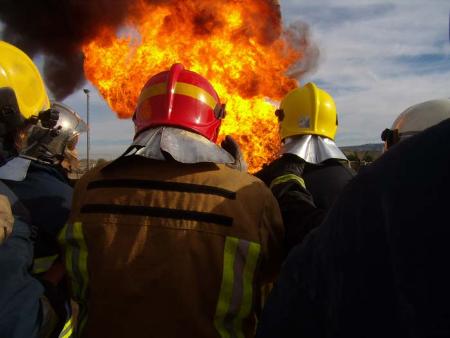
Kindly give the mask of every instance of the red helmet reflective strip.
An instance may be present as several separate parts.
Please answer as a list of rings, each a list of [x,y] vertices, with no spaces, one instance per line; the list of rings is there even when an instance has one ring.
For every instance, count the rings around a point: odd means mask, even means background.
[[[191,84],[180,82],[178,82],[175,87],[175,92],[173,93],[191,97],[200,101],[207,104],[213,111],[218,103],[215,98],[208,93],[208,92],[201,88]]]
[[[142,91],[138,100],[138,106],[139,106],[146,100],[154,96],[161,95],[165,94],[167,91],[167,84],[165,83],[159,83],[146,88]]]
[[[207,104],[213,111],[218,103],[215,98],[204,89],[194,85],[182,82],[177,82],[175,86],[173,94],[184,95],[200,101]],[[146,88],[142,92],[139,98],[138,102],[138,106],[144,101],[152,97],[159,95],[163,95],[167,93],[167,83],[159,83]]]

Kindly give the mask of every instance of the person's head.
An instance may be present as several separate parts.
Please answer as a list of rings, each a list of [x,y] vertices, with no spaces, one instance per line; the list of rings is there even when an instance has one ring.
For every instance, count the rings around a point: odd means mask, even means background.
[[[206,79],[197,73],[187,70],[180,64],[174,64],[169,70],[160,73],[150,78],[141,91],[133,119],[135,126],[135,137],[147,129],[159,126],[170,126],[188,130],[203,136],[212,142],[216,142],[219,133],[221,122],[225,115],[225,105],[221,103],[218,94]]]
[[[87,125],[77,113],[68,106],[59,102],[51,101],[51,109],[57,111],[59,117],[56,126],[50,129],[42,126],[40,121],[26,129],[25,143],[22,148],[21,154],[52,165],[60,165],[69,171],[77,166],[76,146],[78,141],[79,134],[87,131]]]
[[[10,153],[15,151],[16,138],[20,129],[23,125],[25,120],[33,117],[37,117],[40,112],[49,108],[49,101],[45,86],[38,70],[34,63],[24,52],[10,44],[0,40],[0,145],[2,157],[6,157]]]
[[[335,135],[337,130],[338,122],[335,102],[331,96],[325,91],[317,86],[313,83],[308,83],[304,86],[293,90],[286,95],[281,102],[280,106],[276,113],[280,123],[280,135],[282,140],[292,137],[304,135],[316,135],[328,138],[334,141]]]
[[[386,150],[405,139],[421,132],[426,129],[439,123],[446,119],[450,118],[450,99],[440,99],[436,100],[432,100],[414,105],[408,108],[397,117],[392,126],[391,129],[385,129],[382,133],[381,137],[385,144],[385,148]]]

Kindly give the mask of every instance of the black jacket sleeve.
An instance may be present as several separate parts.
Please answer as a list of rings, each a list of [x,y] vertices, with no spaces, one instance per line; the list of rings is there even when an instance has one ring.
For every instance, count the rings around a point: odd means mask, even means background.
[[[303,187],[295,181],[288,181],[285,183],[279,184],[272,187],[272,191],[278,201],[282,215],[285,228],[285,248],[288,253],[293,247],[302,242],[305,237],[311,230],[320,225],[326,213],[325,211],[317,208],[310,193]]]

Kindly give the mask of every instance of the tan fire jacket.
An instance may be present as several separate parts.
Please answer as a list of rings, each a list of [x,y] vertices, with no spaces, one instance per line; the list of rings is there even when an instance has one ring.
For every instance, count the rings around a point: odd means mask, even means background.
[[[281,216],[275,199],[262,182],[252,176],[224,166],[210,163],[188,164],[152,160],[138,156],[120,159],[105,167],[92,170],[81,179],[75,190],[72,214],[60,237],[65,251],[65,263],[70,276],[73,296],[81,308],[78,322],[79,335],[83,337],[250,337],[254,334],[257,312],[260,305],[260,289],[266,282],[272,282],[281,264],[283,231]]]

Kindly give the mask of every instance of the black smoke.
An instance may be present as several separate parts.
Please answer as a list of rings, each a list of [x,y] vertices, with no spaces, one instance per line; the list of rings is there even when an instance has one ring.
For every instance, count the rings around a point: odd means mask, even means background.
[[[44,80],[56,99],[61,100],[83,85],[85,81],[83,66],[83,54],[81,50],[82,46],[98,36],[103,29],[116,30],[122,26],[127,18],[138,18],[142,9],[141,3],[158,6],[169,5],[175,9],[171,16],[166,18],[166,24],[175,23],[182,18],[183,6],[194,7],[200,14],[193,17],[195,32],[200,36],[206,34],[214,34],[215,30],[221,27],[224,14],[214,8],[220,3],[237,2],[237,0],[193,0],[189,1],[173,0],[0,0],[0,21],[5,25],[3,30],[2,39],[16,45],[32,57],[38,54],[44,55]],[[250,0],[255,6],[248,6],[246,17],[264,17],[264,20],[252,20],[239,32],[240,36],[255,37],[260,43],[269,45],[281,35],[281,15],[278,0]],[[305,43],[304,36],[292,33],[290,37],[297,43]],[[303,69],[312,67],[303,65]]]
[[[57,99],[62,99],[84,84],[82,45],[97,35],[102,28],[116,28],[122,24],[134,1],[122,0],[0,0],[0,20],[5,25],[2,39],[19,47],[32,57],[39,53],[44,54],[44,78],[49,88]]]

